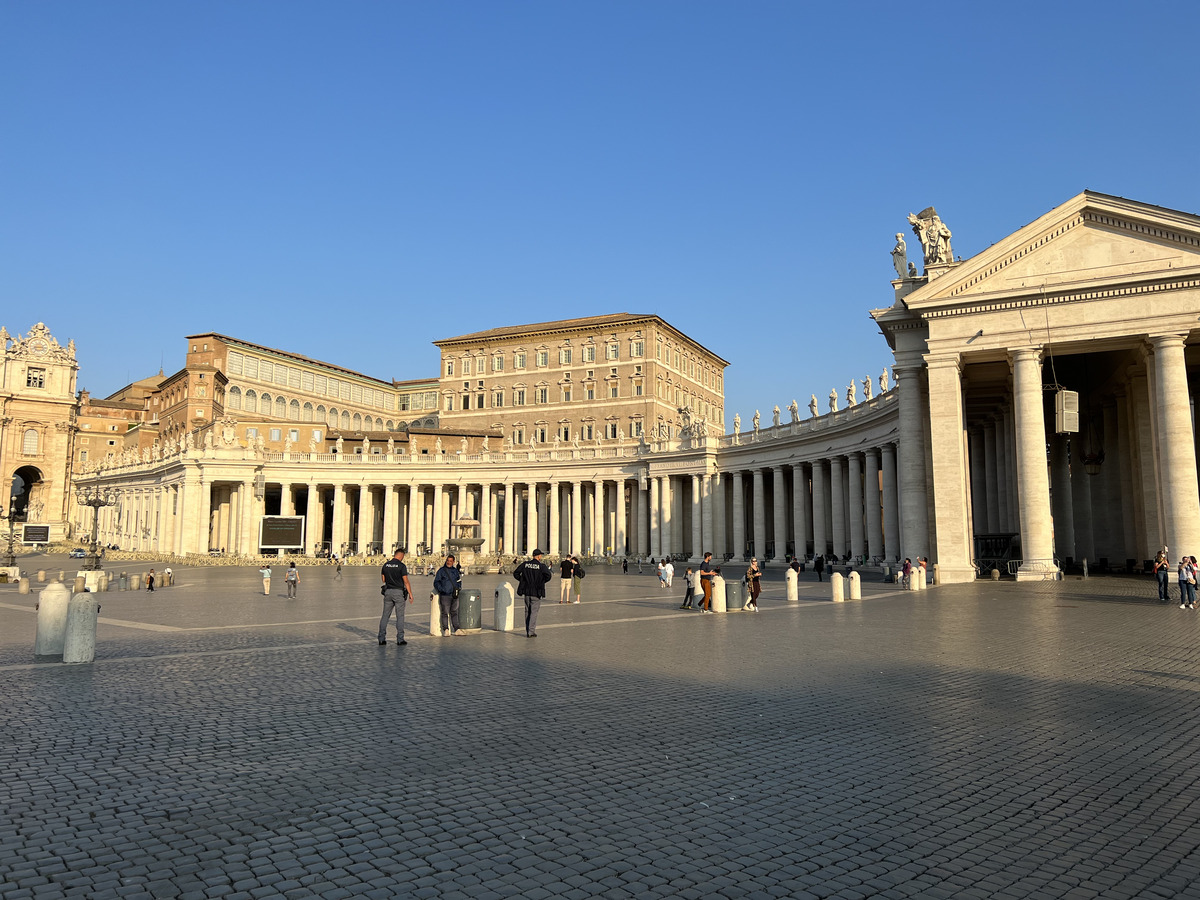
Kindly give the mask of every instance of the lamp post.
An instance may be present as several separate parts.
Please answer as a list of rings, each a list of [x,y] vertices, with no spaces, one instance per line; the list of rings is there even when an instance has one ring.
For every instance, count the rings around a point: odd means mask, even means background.
[[[99,571],[101,568],[98,549],[98,514],[100,508],[117,505],[118,499],[117,492],[111,488],[101,488],[97,486],[76,487],[76,500],[80,506],[93,508],[93,525],[91,537],[91,547],[88,561],[82,568],[87,571]]]
[[[7,548],[6,561],[5,565],[10,568],[16,566],[14,549],[15,537],[15,525],[10,508],[6,511],[0,512],[0,520],[7,522],[8,529],[7,538]]]

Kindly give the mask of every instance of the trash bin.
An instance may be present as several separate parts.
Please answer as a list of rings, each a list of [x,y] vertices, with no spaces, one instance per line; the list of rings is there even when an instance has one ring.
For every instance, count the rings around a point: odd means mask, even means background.
[[[477,589],[461,589],[459,595],[459,613],[460,627],[464,630],[477,630],[482,628],[481,605],[481,592]]]
[[[728,611],[740,611],[747,601],[747,592],[745,582],[739,579],[738,580],[728,579],[725,583],[726,605]]]

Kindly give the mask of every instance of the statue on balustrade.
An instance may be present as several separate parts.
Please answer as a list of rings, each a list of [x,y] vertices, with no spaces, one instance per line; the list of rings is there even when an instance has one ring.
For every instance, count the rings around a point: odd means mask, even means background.
[[[809,410],[812,417],[815,418],[819,416],[819,410],[817,398],[816,398],[815,393],[810,396]]]
[[[894,267],[897,279],[903,279],[908,277],[908,267],[906,246],[902,232],[895,234],[897,244],[891,252]]]
[[[869,375],[863,378],[862,382],[864,390],[864,401],[868,401],[872,399],[873,381]]]
[[[773,426],[778,427],[781,423],[781,411],[779,406],[776,403],[773,408]]]
[[[829,396],[829,411],[834,412],[838,410],[838,394],[835,388],[831,388]]]
[[[787,408],[790,415],[790,421],[793,425],[799,421],[799,410],[798,403],[794,397]]]
[[[856,381],[852,379],[846,390],[846,399],[848,408],[857,404],[857,385]]]
[[[889,373],[886,365],[879,377],[879,384],[881,393],[886,393],[889,389]]]

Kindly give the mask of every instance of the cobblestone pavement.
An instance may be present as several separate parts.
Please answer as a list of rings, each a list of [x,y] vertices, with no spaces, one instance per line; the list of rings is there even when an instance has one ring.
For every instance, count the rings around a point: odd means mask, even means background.
[[[868,581],[862,602],[829,604],[826,585],[803,579],[801,604],[786,605],[778,576],[769,576],[760,614],[701,615],[677,610],[683,584],[667,596],[652,577],[590,571],[580,606],[544,605],[538,640],[492,632],[450,639],[428,636],[428,601],[410,607],[408,647],[376,645],[379,600],[374,570],[305,571],[298,600],[287,601],[281,582],[264,598],[252,571],[207,569],[177,572],[179,586],[154,594],[104,594],[97,662],[79,666],[32,663],[33,598],[0,587],[0,895],[5,899],[400,897],[969,898],[1200,897],[1200,772],[1192,758],[1200,736],[1200,613],[1128,600],[1154,594],[1150,580],[1099,579],[1036,586],[985,583],[904,594]],[[489,600],[496,579],[474,579]]]

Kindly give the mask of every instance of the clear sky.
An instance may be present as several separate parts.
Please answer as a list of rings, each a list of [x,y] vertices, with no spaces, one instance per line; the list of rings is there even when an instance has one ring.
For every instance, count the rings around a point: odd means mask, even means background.
[[[489,2],[12,2],[0,2],[0,324],[24,333],[37,320],[79,345],[80,385],[103,397],[131,380],[182,366],[186,334],[214,330],[389,378],[435,377],[437,338],[503,325],[613,312],[656,313],[727,359],[727,421],[848,383],[879,371],[891,356],[866,311],[892,303],[890,250],[907,214],[935,204],[965,259],[1086,188],[1200,213],[1200,106],[1195,65],[1200,3],[826,3],[681,0]]]

